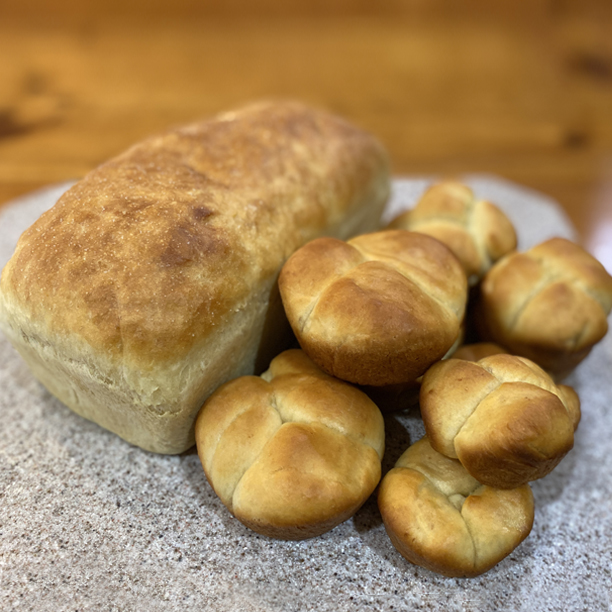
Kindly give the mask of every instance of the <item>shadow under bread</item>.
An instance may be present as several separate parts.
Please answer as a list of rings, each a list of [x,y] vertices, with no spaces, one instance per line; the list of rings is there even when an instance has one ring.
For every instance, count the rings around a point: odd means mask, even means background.
[[[554,470],[544,477],[530,483],[534,496],[537,516],[538,507],[542,507],[561,499],[566,488],[572,484],[575,480],[574,472],[580,459],[583,450],[586,443],[581,434],[584,429],[579,423],[574,435],[574,446],[554,469]],[[568,378],[563,380],[563,384],[571,386],[580,395],[580,390],[576,377],[572,374]],[[593,486],[593,482],[582,482],[580,486],[584,487]],[[585,408],[581,405],[581,411]]]
[[[388,471],[393,468],[394,464],[404,451],[411,443],[411,439],[407,429],[400,423],[396,416],[387,414],[385,417],[385,449],[381,466],[381,480]],[[382,525],[382,519],[377,505],[378,485],[374,491],[368,499],[352,518],[355,529],[361,534],[363,534]]]
[[[249,529],[237,520],[228,510],[209,483],[194,445],[194,446],[180,455],[180,467],[183,472],[185,480],[189,485],[198,500],[199,518],[209,524],[218,520],[221,524],[223,533],[230,534],[234,536],[258,536],[255,532]]]
[[[300,348],[286,316],[279,291],[278,282],[275,281],[269,295],[269,304],[264,321],[260,344],[258,348],[255,363],[255,374],[259,375],[268,369],[272,359],[287,349],[292,348]]]

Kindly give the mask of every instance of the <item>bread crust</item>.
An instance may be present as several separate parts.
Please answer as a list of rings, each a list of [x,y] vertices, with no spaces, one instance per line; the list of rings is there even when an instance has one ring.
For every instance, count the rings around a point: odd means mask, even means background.
[[[376,227],[388,194],[389,182],[385,152],[374,138],[334,116],[291,102],[263,102],[148,139],[89,173],[23,234],[1,278],[0,317],[4,331],[48,389],[72,409],[149,451],[179,454],[193,444],[193,420],[204,399],[225,380],[263,368],[289,337],[275,283],[283,261],[303,243],[322,234],[347,237]]]

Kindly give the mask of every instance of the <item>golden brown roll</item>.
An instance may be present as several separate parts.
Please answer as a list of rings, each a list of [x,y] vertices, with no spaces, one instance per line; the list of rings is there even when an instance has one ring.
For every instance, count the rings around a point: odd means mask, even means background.
[[[323,234],[344,238],[376,228],[390,188],[383,147],[370,135],[329,114],[290,102],[262,102],[145,140],[87,175],[21,236],[15,253],[3,272],[0,287],[0,325],[44,386],[74,411],[149,451],[178,454],[194,444],[194,419],[205,398],[221,384],[237,376],[261,371],[291,338],[276,286],[278,271],[288,256],[303,243]]]
[[[346,242],[331,238],[320,238],[299,249],[285,264],[279,278],[280,292],[289,321],[302,348],[323,370],[337,377],[357,384],[379,386],[414,382],[433,362],[443,357],[459,337],[464,314],[467,292],[467,282],[461,265],[448,249],[438,241],[426,235],[402,230],[393,230],[359,236]]]
[[[439,240],[449,247],[464,267],[470,285],[476,284],[484,275],[493,263],[516,248],[517,240],[513,225],[504,213],[490,202],[476,199],[471,189],[459,182],[447,181],[431,186],[417,203],[414,209],[401,214],[389,225],[389,229],[403,229],[425,233]]]
[[[365,394],[348,384],[326,375],[300,350],[289,350],[276,357],[262,377],[247,376],[229,382],[216,391],[203,406],[196,423],[197,449],[208,480],[224,504],[243,524],[264,535],[284,539],[304,539],[324,533],[352,516],[371,494],[379,481],[384,444],[384,423],[380,411]]]
[[[472,476],[484,484],[499,488],[512,488],[547,475],[573,446],[574,434],[580,419],[580,403],[577,395],[571,387],[556,384],[540,367],[527,359],[505,354],[496,354],[474,362],[458,359],[451,359],[435,364],[424,376],[420,394],[421,413],[427,434],[434,449],[449,457],[458,459]]]
[[[612,307],[612,278],[598,261],[576,244],[561,238],[553,238],[523,253],[512,254],[498,262],[485,277],[482,284],[478,315],[481,336],[499,343],[506,347],[514,354],[525,356],[560,378],[573,369],[605,335],[608,328],[607,317]]]
[[[394,546],[408,561],[449,577],[473,577],[487,571],[513,551],[530,534],[534,517],[534,502],[530,487],[526,484],[514,489],[502,490],[482,485],[468,473],[458,461],[444,456],[433,449],[426,437],[412,445],[400,458],[395,466],[384,478],[379,489],[378,503],[386,530]]]

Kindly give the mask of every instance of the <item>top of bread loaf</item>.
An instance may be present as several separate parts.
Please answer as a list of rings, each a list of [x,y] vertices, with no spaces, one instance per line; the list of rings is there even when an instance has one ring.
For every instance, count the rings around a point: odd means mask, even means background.
[[[52,332],[55,337],[77,336],[94,350],[143,368],[181,356],[220,326],[243,304],[255,283],[277,272],[279,264],[300,245],[321,233],[331,233],[348,220],[346,214],[369,194],[378,201],[387,187],[384,152],[375,139],[338,118],[292,102],[265,102],[148,139],[88,174],[22,235],[13,258],[3,271],[1,287],[6,310]]]

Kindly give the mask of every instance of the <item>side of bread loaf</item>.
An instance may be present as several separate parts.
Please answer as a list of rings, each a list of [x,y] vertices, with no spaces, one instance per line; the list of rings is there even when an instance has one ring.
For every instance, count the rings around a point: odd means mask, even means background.
[[[263,102],[146,140],[88,174],[22,235],[15,253],[3,271],[0,288],[0,325],[42,383],[57,397],[76,412],[149,451],[178,454],[194,444],[193,421],[204,399],[223,382],[266,365],[283,344],[285,324],[275,282],[280,268],[289,255],[305,242],[323,234],[343,238],[376,228],[390,187],[384,150],[374,138],[334,116],[291,102]]]

